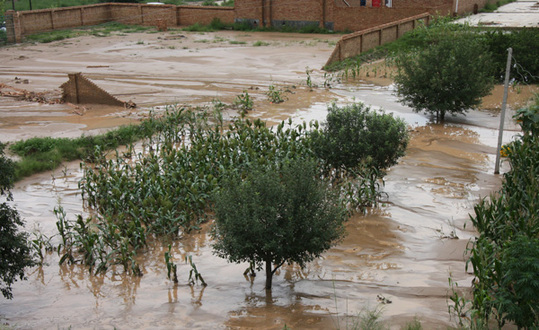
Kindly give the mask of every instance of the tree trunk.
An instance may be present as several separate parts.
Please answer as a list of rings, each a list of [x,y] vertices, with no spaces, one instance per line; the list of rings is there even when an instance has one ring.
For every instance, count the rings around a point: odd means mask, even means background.
[[[272,278],[273,274],[272,269],[272,264],[271,260],[266,260],[266,284],[265,289],[267,290],[271,290],[272,286]]]

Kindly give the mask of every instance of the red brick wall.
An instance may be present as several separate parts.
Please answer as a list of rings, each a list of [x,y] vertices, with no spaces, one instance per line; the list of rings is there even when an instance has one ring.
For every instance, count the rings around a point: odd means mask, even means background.
[[[371,7],[372,0],[367,0],[367,6],[360,8],[360,0],[337,0],[298,0],[294,1],[286,0],[235,0],[235,19],[256,20],[260,25],[264,20],[269,27],[270,21],[289,21],[312,22],[321,24],[332,21],[334,30],[341,31],[356,31],[417,15],[425,12],[432,8],[444,8],[448,13],[453,0],[397,0],[397,8],[380,7],[376,8]],[[429,2],[429,6],[425,6],[425,2]]]
[[[429,0],[427,5],[425,0],[393,0],[393,8],[418,8],[427,9],[433,14],[439,13],[443,15],[449,14],[453,14],[457,8],[457,1],[458,3],[458,14],[462,14],[469,13],[473,12],[476,5],[478,9],[483,8],[486,4],[490,2],[494,2],[494,0]]]
[[[215,17],[226,23],[232,23],[236,20],[248,19],[270,27],[272,21],[311,22],[324,27],[324,23],[332,23],[335,31],[356,31],[398,20],[425,12],[448,14],[454,12],[457,0],[393,0],[393,8],[370,8],[371,0],[367,0],[367,7],[358,7],[361,0],[345,0],[351,7],[347,6],[343,0],[235,0],[235,7],[213,7],[108,3],[85,6],[16,12],[14,19],[15,31],[9,31],[8,35],[14,35],[18,43],[25,35],[57,29],[99,24],[111,21],[115,21],[127,24],[157,25],[157,20],[165,21],[167,26],[190,25],[197,23],[209,24]],[[476,4],[479,9],[491,0],[458,0],[458,14],[473,11]]]
[[[454,0],[430,0],[426,1],[422,0],[392,0],[393,8],[398,9],[409,8],[420,9],[424,11],[428,11],[432,14],[438,13],[442,15],[447,15],[452,13],[454,8]]]
[[[374,8],[370,7],[350,8],[335,7],[333,11],[333,16],[331,20],[334,21],[334,29],[337,31],[357,31],[396,21],[420,14],[425,12],[425,10],[417,9],[398,9],[384,7]]]
[[[142,15],[142,6],[138,4],[120,3],[109,3],[110,17],[111,21],[118,22],[118,23],[134,25],[135,24],[143,24]]]
[[[60,86],[63,91],[63,99],[67,102],[79,104],[102,104],[116,106],[124,106],[124,102],[119,100],[107,92],[96,85],[91,81],[80,73],[75,73],[73,74],[68,74],[69,80]]]
[[[157,26],[159,21],[164,22],[166,26],[191,25],[196,23],[209,24],[214,18],[218,18],[225,23],[233,23],[235,16],[234,8],[230,7],[177,6],[173,5],[154,5],[127,3],[104,3],[93,5],[17,12],[9,11],[14,20],[15,31],[9,31],[8,35],[15,35],[15,42],[21,42],[23,37],[30,34],[58,29],[70,28],[88,25],[95,25],[113,21],[125,24],[136,24]]]
[[[430,13],[425,13],[420,15],[409,17],[405,19],[351,33],[343,36],[336,46],[326,65],[358,55],[365,51],[386,43],[396,40],[405,33],[423,24],[427,24],[430,17]]]
[[[108,11],[108,7],[104,8],[100,5],[90,5],[88,6],[84,6],[80,7],[82,11],[83,25],[96,25],[111,21],[110,9]]]
[[[221,22],[230,24],[234,23],[234,8],[230,7],[199,6],[178,6],[177,15],[177,25],[187,26],[188,25],[192,25],[196,23],[205,24],[209,24],[215,18],[219,18]]]
[[[41,31],[45,31],[54,29],[52,20],[53,16],[52,14],[52,10],[37,10],[35,11],[31,11],[19,16],[20,20],[20,25],[23,35],[26,34],[36,33]]]
[[[234,10],[235,19],[258,20],[259,24],[262,22],[262,4],[264,0],[235,0],[235,12]]]
[[[271,4],[273,19],[299,21],[318,21],[321,19],[322,11],[322,0],[311,0],[279,1],[273,0],[272,2],[266,1]]]

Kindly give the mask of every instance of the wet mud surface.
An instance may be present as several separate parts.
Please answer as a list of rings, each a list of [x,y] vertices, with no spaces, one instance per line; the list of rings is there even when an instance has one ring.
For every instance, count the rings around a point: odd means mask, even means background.
[[[432,124],[427,115],[414,113],[397,102],[390,84],[369,80],[334,83],[333,89],[315,88],[311,91],[306,84],[306,68],[313,69],[312,80],[321,87],[325,78],[319,69],[326,61],[338,36],[225,32],[201,34],[177,32],[134,34],[112,38],[86,37],[40,45],[20,45],[0,49],[0,83],[38,92],[60,93],[58,89],[70,72],[80,72],[121,100],[135,102],[139,107],[133,110],[90,105],[46,104],[17,101],[7,97],[0,97],[0,141],[5,142],[36,136],[76,136],[97,132],[143,118],[150,110],[161,111],[169,104],[207,104],[215,98],[229,104],[246,89],[255,99],[255,109],[250,115],[276,123],[291,116],[297,122],[325,118],[327,104],[334,100],[339,103],[361,101],[404,118],[410,126],[411,139],[407,154],[386,176],[384,190],[389,195],[378,209],[351,218],[347,224],[348,234],[342,242],[302,270],[295,266],[285,266],[276,274],[271,295],[264,290],[264,273],[252,278],[242,276],[248,265],[231,264],[213,255],[207,225],[198,233],[172,242],[180,283],[175,286],[167,277],[163,256],[170,242],[153,242],[139,257],[144,277],[125,276],[120,267],[98,276],[91,276],[86,268],[76,265],[59,266],[56,253],[46,256],[46,266],[29,269],[28,280],[14,284],[13,301],[0,300],[0,320],[16,328],[152,328],[175,329],[251,328],[282,329],[285,324],[292,329],[346,328],[360,311],[382,307],[383,320],[396,329],[417,316],[425,329],[442,328],[454,324],[447,311],[448,278],[450,274],[465,290],[473,277],[465,271],[465,252],[467,241],[475,235],[468,219],[475,203],[499,187],[501,177],[493,174],[499,114],[492,110],[473,111],[465,117],[450,118],[445,125]],[[53,172],[37,175],[19,182],[13,190],[16,206],[30,231],[38,229],[49,236],[55,232],[54,206],[61,203],[70,217],[85,212],[77,186],[81,174],[77,163],[70,163]],[[271,105],[264,94],[270,84],[289,89],[288,101]],[[189,254],[209,286],[187,286],[190,267],[183,260]],[[508,118],[504,143],[517,133],[515,124]],[[15,77],[29,80],[28,84],[14,85]],[[267,46],[252,46],[258,40],[268,42]],[[391,304],[382,304],[380,297],[391,300]]]

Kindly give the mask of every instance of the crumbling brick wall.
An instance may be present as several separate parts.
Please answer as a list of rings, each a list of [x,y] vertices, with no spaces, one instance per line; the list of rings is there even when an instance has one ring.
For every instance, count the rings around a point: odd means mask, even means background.
[[[63,91],[62,99],[66,102],[77,104],[101,104],[115,106],[125,106],[125,102],[118,100],[118,99],[99,87],[80,73],[71,73],[73,74],[68,74],[69,80],[60,86]]]

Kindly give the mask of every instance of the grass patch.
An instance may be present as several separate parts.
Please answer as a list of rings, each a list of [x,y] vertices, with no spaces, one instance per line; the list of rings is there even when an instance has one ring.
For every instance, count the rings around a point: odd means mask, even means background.
[[[25,36],[25,40],[30,42],[45,43],[83,36],[92,35],[98,37],[105,37],[113,35],[118,35],[128,33],[144,32],[153,29],[152,27],[148,27],[135,25],[129,25],[112,22],[90,27],[85,27],[73,29],[57,30],[29,35]]]
[[[148,138],[162,130],[165,126],[166,118],[159,118],[153,116],[138,125],[129,125],[119,127],[104,134],[93,136],[82,136],[78,138],[54,138],[48,137],[38,138],[38,137],[16,142],[10,145],[9,150],[14,154],[22,158],[15,165],[15,179],[19,180],[34,174],[55,169],[63,162],[76,160],[78,159],[91,161],[97,147],[101,150],[112,150],[117,148],[122,145],[127,145],[135,142],[141,139]]]
[[[257,47],[262,46],[266,46],[270,45],[270,43],[262,41],[259,40],[259,41],[254,42],[252,45],[252,46]]]
[[[247,43],[244,41],[231,40],[230,42],[229,40],[229,44],[238,45],[242,45]]]

